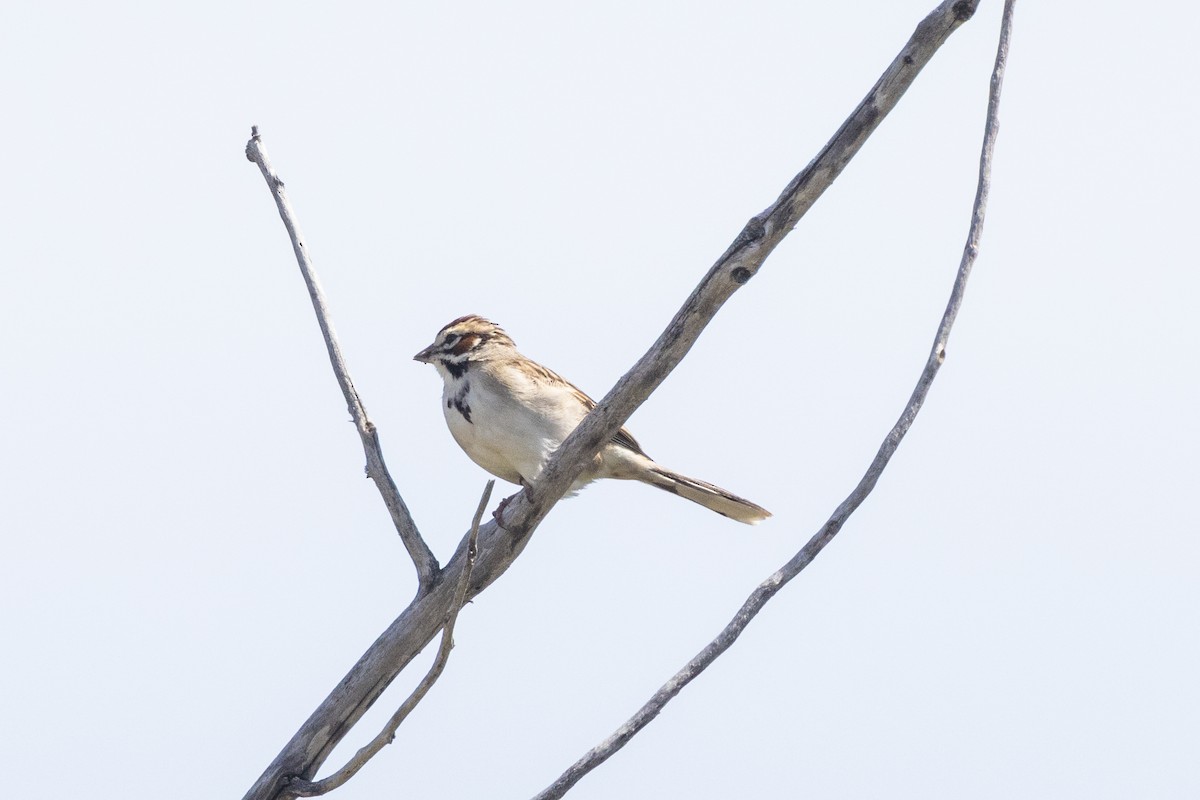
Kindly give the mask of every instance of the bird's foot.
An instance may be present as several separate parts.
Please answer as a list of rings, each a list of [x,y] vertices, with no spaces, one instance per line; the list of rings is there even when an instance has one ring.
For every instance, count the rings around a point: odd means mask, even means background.
[[[496,509],[493,512],[492,516],[500,527],[506,529],[503,517],[503,514],[510,501],[517,496],[515,494],[508,497],[502,498]]]

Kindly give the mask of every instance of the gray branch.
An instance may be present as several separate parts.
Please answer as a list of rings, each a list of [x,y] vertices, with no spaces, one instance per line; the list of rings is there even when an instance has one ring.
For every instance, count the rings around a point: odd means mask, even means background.
[[[910,39],[862,101],[813,161],[790,182],[776,202],[752,219],[704,277],[652,347],[616,385],[558,449],[528,493],[523,493],[518,501],[510,504],[505,516],[517,530],[540,521],[580,473],[589,459],[606,443],[685,356],[725,301],[756,274],[767,257],[834,181],[953,31],[974,14],[978,0],[946,0],[921,22]]]
[[[666,704],[731,646],[768,601],[803,570],[838,533],[848,518],[868,496],[922,407],[932,383],[945,358],[947,342],[963,298],[967,281],[978,252],[990,183],[992,156],[998,128],[998,107],[1010,38],[1014,0],[1005,0],[999,44],[991,80],[976,194],[967,238],[949,301],[941,320],[926,364],[912,394],[899,419],[889,432],[861,480],[815,535],[785,564],[756,588],[721,633],[673,676],[630,718],[610,736],[583,756],[552,784],[536,796],[533,800],[557,800],[587,774],[609,758],[661,713]]]
[[[472,570],[477,554],[478,533],[481,519],[490,499],[495,482],[494,478],[488,481],[474,514],[468,538],[466,563],[458,584],[453,604],[444,623],[438,652],[433,663],[421,681],[372,741],[358,750],[345,766],[328,777],[315,782],[296,779],[289,784],[288,791],[298,797],[313,797],[323,795],[343,785],[351,778],[373,757],[394,740],[397,729],[426,695],[443,672],[454,644],[453,634],[458,615],[465,602]]]
[[[534,530],[592,457],[681,360],[726,300],[756,274],[764,260],[839,174],[953,31],[973,15],[978,0],[946,0],[920,24],[911,39],[847,120],[810,164],[790,182],[778,200],[749,223],[706,275],[653,346],[617,384],[551,458],[536,484],[507,504],[504,529],[493,520],[479,530],[479,554],[470,577],[467,599],[475,597],[507,570],[523,550]],[[334,690],[311,715],[245,795],[245,800],[273,800],[295,796],[287,787],[296,780],[310,781],[333,749],[412,659],[428,644],[442,627],[467,561],[465,540],[426,592],[421,593],[378,638]],[[275,177],[267,178],[280,203]],[[298,258],[303,258],[302,245],[296,245]]]
[[[271,164],[256,125],[245,150],[247,158],[258,165],[272,193],[292,243],[295,255],[308,290],[336,379],[342,390],[365,451],[367,475],[374,481],[391,515],[394,525],[414,564],[418,577],[418,595],[427,593],[438,578],[438,561],[421,536],[385,464],[376,428],[370,420],[352,382],[327,310],[324,294],[308,254],[283,183]]]

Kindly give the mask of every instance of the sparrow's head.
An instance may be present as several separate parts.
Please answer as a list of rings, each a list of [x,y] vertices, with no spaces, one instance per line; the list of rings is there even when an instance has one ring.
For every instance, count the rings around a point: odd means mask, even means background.
[[[504,350],[515,348],[515,344],[501,327],[477,315],[468,315],[452,321],[439,331],[433,343],[414,356],[414,360],[435,365],[455,377],[460,377],[466,370],[469,362],[485,360],[498,354]]]

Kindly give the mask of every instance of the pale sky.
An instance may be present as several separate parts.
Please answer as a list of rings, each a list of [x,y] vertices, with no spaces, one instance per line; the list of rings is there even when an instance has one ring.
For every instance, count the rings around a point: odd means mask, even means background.
[[[14,5],[0,28],[1,275],[0,514],[1,759],[8,797],[238,798],[413,594],[414,571],[371,484],[281,223],[258,171],[241,153],[255,123],[291,193],[354,377],[401,490],[432,549],[446,561],[465,529],[487,476],[457,448],[443,424],[435,370],[410,360],[450,318],[478,312],[502,324],[525,352],[599,397],[640,357],[731,238],[815,155],[936,2],[400,4],[150,3]],[[1171,2],[1139,17],[1127,3],[1019,3],[982,253],[930,400],[874,493],[815,564],[771,603],[739,642],[623,751],[580,783],[569,798],[1193,798],[1200,795],[1200,547],[1197,505],[1197,203],[1195,6]],[[610,733],[725,625],[751,590],[801,546],[852,488],[912,391],[946,300],[966,233],[1001,2],[991,0],[947,43],[843,175],[628,425],[647,451],[668,467],[719,484],[772,510],[775,518],[749,529],[644,485],[601,483],[556,507],[513,568],[463,612],[446,674],[388,746],[336,798],[529,798]],[[328,772],[372,736],[428,665],[430,647],[330,759]]]

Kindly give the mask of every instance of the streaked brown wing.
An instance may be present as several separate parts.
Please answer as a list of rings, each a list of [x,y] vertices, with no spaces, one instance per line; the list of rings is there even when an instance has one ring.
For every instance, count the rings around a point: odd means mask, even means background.
[[[596,407],[595,401],[573,384],[549,369],[535,362],[531,362],[537,369],[543,373],[545,378],[551,381],[558,381],[568,386],[589,412]],[[645,452],[627,429],[623,427],[613,436],[610,441],[641,455],[646,456]]]

